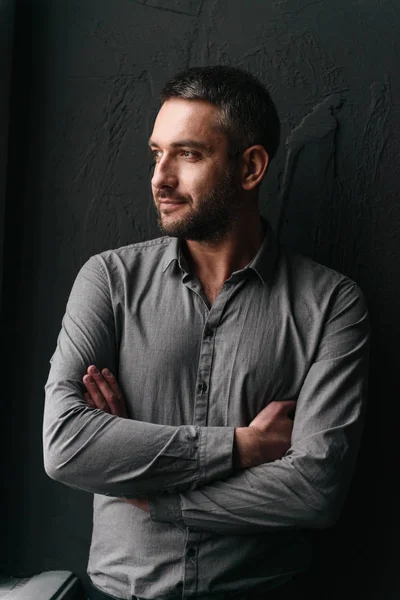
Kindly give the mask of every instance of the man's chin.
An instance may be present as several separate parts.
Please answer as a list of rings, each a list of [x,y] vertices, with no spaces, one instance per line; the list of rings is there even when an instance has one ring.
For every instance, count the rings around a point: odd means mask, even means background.
[[[172,237],[182,237],[180,235],[185,228],[184,224],[181,219],[176,219],[166,218],[166,216],[159,215],[158,220],[158,224],[159,228],[163,234]]]
[[[212,243],[219,242],[224,238],[225,232],[212,232],[207,229],[193,228],[185,226],[183,223],[169,223],[168,225],[164,225],[159,221],[159,228],[163,235],[177,238],[183,241],[189,241],[205,243]]]
[[[165,235],[171,237],[175,237],[181,240],[196,241],[205,241],[204,236],[198,232],[193,230],[187,227],[184,222],[172,222],[166,223],[159,220],[158,224],[161,232]]]

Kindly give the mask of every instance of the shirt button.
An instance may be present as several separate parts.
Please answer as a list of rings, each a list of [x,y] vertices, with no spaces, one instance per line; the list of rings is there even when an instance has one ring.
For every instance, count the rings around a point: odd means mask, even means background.
[[[206,328],[204,332],[204,336],[205,338],[209,338],[213,337],[213,331],[211,329],[207,328]]]
[[[208,385],[204,382],[200,382],[198,385],[198,391],[201,393],[205,393],[207,390]]]

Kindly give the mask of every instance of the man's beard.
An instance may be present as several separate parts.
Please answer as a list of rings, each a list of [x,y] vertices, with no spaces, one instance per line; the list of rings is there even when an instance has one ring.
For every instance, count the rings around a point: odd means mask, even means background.
[[[231,167],[208,194],[201,198],[196,208],[191,207],[186,215],[168,224],[163,225],[160,211],[157,205],[158,223],[161,232],[165,235],[182,239],[200,242],[219,242],[228,234],[237,218],[238,194],[238,186],[233,168]],[[189,206],[193,204],[191,197],[167,195],[169,198],[187,202]],[[157,196],[157,200],[162,199],[162,194]]]

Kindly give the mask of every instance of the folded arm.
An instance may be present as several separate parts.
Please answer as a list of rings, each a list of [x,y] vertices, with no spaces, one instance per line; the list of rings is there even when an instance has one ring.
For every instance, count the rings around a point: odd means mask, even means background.
[[[237,469],[249,468],[282,458],[290,446],[294,414],[296,405],[296,401],[272,401],[253,420],[248,427],[235,428],[233,450],[233,467]],[[126,418],[127,414],[126,407],[122,392],[114,375],[106,368],[100,372],[95,365],[90,365],[83,379],[86,390],[84,397],[91,409],[98,409],[114,415]],[[144,510],[149,511],[147,498],[129,498],[125,497],[122,499]]]
[[[289,447],[293,422],[289,415],[294,411],[295,402],[273,403],[261,413],[254,428],[208,427],[158,425],[126,418],[127,414],[119,387],[109,371],[117,372],[118,355],[114,316],[105,272],[102,268],[99,257],[92,257],[81,270],[71,292],[47,382],[43,433],[45,469],[49,476],[72,487],[94,493],[119,497],[138,497],[193,489],[200,485],[229,476],[233,470],[233,459],[236,466],[241,468],[259,464],[281,457]],[[146,399],[131,399],[131,405]]]
[[[280,528],[322,528],[332,525],[338,516],[346,495],[356,460],[363,420],[367,375],[369,326],[364,300],[356,286],[346,286],[332,307],[316,357],[306,377],[298,398],[290,451],[281,459],[239,472],[223,480],[211,482],[195,490],[173,495],[158,495],[149,499],[150,514],[154,521],[180,523],[194,530],[234,534],[245,534]]]
[[[123,418],[89,407],[84,397],[85,390],[82,380],[88,366],[93,364],[101,369],[107,367],[114,372],[118,373],[118,354],[114,315],[106,273],[101,263],[101,257],[94,256],[83,266],[76,279],[70,295],[45,389],[46,393],[43,432],[45,470],[49,476],[72,487],[94,493],[116,496],[138,496],[193,488],[206,482],[228,476],[232,471],[233,428],[159,425]],[[143,398],[131,399],[140,402]]]

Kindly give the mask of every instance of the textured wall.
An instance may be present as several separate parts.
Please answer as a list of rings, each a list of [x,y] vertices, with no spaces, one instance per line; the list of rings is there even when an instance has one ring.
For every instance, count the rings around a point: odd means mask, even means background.
[[[20,2],[17,15],[16,72],[14,80],[11,159],[9,178],[3,323],[8,351],[6,398],[10,436],[8,477],[10,526],[7,570],[24,574],[50,568],[69,568],[83,575],[90,534],[90,498],[48,480],[42,470],[41,439],[43,388],[69,290],[80,264],[95,252],[158,235],[150,197],[146,143],[157,108],[156,92],[167,76],[187,66],[223,63],[247,67],[268,85],[278,105],[283,124],[283,143],[262,190],[261,206],[286,243],[358,280],[368,297],[374,330],[369,416],[357,473],[342,519],[334,530],[315,537],[319,549],[311,581],[320,581],[319,572],[329,583],[318,599],[334,598],[355,586],[359,598],[397,598],[400,591],[398,571],[400,522],[397,516],[399,497],[395,489],[399,454],[396,444],[400,399],[398,379],[400,323],[399,232],[400,76],[398,67],[400,15],[399,0],[316,0],[202,0],[79,0]]]
[[[5,203],[7,155],[10,85],[12,62],[12,57],[14,14],[14,0],[0,0],[0,103],[0,295],[1,291],[3,248],[4,217]]]
[[[10,85],[12,66],[13,29],[14,19],[14,0],[0,0],[0,304],[1,298],[3,267],[4,216],[5,209],[8,138]],[[7,429],[6,419],[1,419],[0,434],[2,441],[6,439],[5,432]],[[5,481],[4,466],[4,461],[0,461],[0,476],[2,481]],[[0,508],[1,514],[5,513],[6,508],[4,505],[4,496],[2,493],[0,501]],[[0,522],[0,539],[4,539],[4,522]],[[0,545],[0,566],[3,559],[4,545]],[[0,414],[3,416],[3,409]],[[3,451],[2,443],[0,447]],[[1,402],[0,407],[3,408]],[[1,452],[3,456],[5,452]]]

